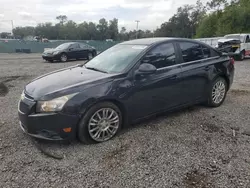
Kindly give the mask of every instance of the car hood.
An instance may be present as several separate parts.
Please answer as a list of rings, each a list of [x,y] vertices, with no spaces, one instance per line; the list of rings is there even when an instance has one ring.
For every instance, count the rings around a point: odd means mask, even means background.
[[[43,52],[47,54],[52,54],[54,52],[60,51],[62,50],[50,49]]]
[[[73,93],[78,92],[87,88],[93,86],[97,84],[101,84],[112,80],[112,74],[108,74],[87,69],[81,66],[75,66],[55,71],[37,78],[33,80],[28,84],[26,85],[25,89],[25,93],[27,94],[36,100],[46,100],[49,98],[57,97]]]
[[[218,43],[235,43],[233,44],[238,43],[240,44],[242,42],[238,39],[220,39],[219,38]]]

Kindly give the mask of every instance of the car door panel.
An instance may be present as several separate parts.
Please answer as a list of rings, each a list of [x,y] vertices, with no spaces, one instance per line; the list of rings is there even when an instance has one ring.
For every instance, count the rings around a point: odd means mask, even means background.
[[[211,57],[211,50],[210,48],[197,43],[193,43],[187,42],[183,43],[179,42],[179,47],[182,58],[183,56],[183,61],[181,65],[182,73],[181,72],[182,78],[182,91],[183,95],[181,99],[183,104],[188,104],[203,100],[206,95],[206,89],[209,85],[209,73],[212,68],[213,64],[211,64],[211,62],[214,57]]]
[[[147,115],[153,114],[173,107],[179,105],[179,101],[181,82],[181,67],[178,65],[176,65],[175,49],[173,43],[169,44],[167,43],[154,49],[145,56],[143,62],[146,61],[146,62],[155,66],[158,68],[154,74],[140,77],[141,78],[135,78],[132,85],[134,86],[130,90],[130,92],[127,104],[129,104],[128,109],[133,109],[133,112],[131,113],[132,119],[137,119]]]
[[[78,43],[76,43],[72,44],[69,48],[68,55],[70,59],[76,59],[80,58],[80,54],[81,54],[80,48]]]

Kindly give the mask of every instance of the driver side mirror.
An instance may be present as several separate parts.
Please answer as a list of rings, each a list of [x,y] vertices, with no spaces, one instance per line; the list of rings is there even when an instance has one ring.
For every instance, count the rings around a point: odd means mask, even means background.
[[[73,49],[74,48],[69,48],[69,51],[72,51]]]
[[[142,64],[141,64],[136,72],[136,75],[150,75],[155,73],[157,69],[154,65],[148,63],[144,63]]]

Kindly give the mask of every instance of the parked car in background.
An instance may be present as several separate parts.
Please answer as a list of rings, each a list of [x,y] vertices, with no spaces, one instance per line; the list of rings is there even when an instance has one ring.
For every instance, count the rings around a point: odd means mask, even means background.
[[[245,58],[245,56],[249,56],[250,54],[250,34],[231,34],[230,35],[226,35],[223,39],[219,39],[218,41],[218,45],[215,47],[220,51],[226,53],[231,56],[240,60],[244,60]]]
[[[47,61],[52,62],[55,60],[58,60],[62,62],[66,62],[71,59],[84,59],[82,58],[88,59],[88,60],[93,58],[97,53],[95,48],[86,44],[75,42],[68,42],[70,43],[65,43],[60,45],[54,49],[47,50],[42,54],[42,58]]]
[[[149,38],[129,41],[118,44],[108,49],[92,59],[84,65],[78,65],[59,70],[42,76],[34,80],[25,86],[18,106],[20,125],[25,132],[32,136],[45,139],[58,140],[74,138],[76,135],[83,143],[93,143],[106,141],[114,137],[122,127],[134,122],[161,112],[170,111],[196,104],[204,103],[212,107],[217,107],[222,104],[233,81],[234,73],[234,60],[228,56],[203,43],[194,40],[169,38]]]

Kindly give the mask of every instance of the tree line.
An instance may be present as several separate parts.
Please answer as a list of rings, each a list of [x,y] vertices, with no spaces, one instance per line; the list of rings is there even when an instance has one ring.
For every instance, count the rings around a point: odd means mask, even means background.
[[[68,20],[66,15],[57,16],[58,23],[53,25],[52,23],[41,23],[34,27],[17,27],[13,29],[14,36],[18,38],[23,38],[30,35],[35,36],[45,37],[51,40],[55,39],[80,40],[103,40],[110,39],[123,41],[137,38],[156,37],[179,37],[192,38],[213,37],[220,36],[231,33],[237,33],[250,32],[250,5],[249,0],[231,0],[230,2],[227,0],[212,0],[206,4],[202,4],[200,0],[198,0],[195,5],[188,5],[188,4],[178,8],[176,13],[167,21],[161,24],[155,31],[145,30],[137,30],[128,31],[123,26],[119,32],[118,27],[118,19],[115,18],[109,21],[104,18],[100,19],[98,23],[88,22],[85,21],[79,24],[78,24],[72,20]],[[6,33],[2,33],[0,37],[4,38],[7,36]]]

